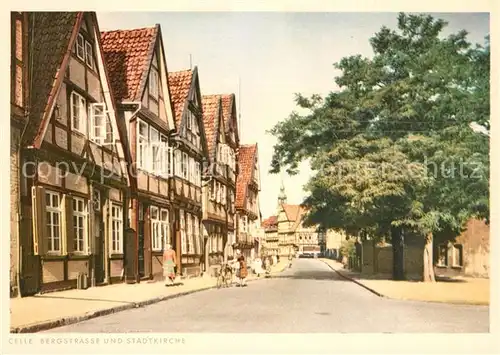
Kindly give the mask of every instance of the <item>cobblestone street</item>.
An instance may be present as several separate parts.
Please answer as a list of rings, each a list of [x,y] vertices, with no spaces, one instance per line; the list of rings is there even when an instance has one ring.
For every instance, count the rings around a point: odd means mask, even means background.
[[[381,298],[352,282],[340,277],[323,262],[312,259],[299,259],[294,261],[292,268],[272,278],[250,283],[244,288],[237,287],[204,291],[148,306],[90,320],[69,326],[53,329],[47,332],[94,332],[98,333],[125,332],[308,332],[377,332],[401,333],[406,332],[465,332],[469,333],[489,331],[489,306],[468,306],[396,300]]]

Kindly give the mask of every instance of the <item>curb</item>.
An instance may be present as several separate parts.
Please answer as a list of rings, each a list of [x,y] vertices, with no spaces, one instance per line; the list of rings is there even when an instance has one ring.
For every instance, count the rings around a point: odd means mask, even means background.
[[[334,271],[339,275],[345,279],[353,282],[362,287],[381,298],[388,298],[388,297],[378,292],[373,289],[354,279],[346,275],[338,270],[334,268],[324,260],[321,260],[321,262],[322,262],[328,266],[328,267]]]
[[[181,292],[176,294],[157,297],[138,302],[134,302],[127,304],[106,309],[94,311],[78,316],[72,316],[48,321],[44,321],[39,323],[13,328],[10,329],[10,333],[33,333],[60,327],[69,325],[95,318],[116,313],[127,310],[142,307],[194,293],[211,289],[216,288],[216,285],[193,290]]]

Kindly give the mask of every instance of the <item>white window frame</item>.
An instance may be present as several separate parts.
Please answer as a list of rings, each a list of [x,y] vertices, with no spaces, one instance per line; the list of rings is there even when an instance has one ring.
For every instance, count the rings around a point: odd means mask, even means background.
[[[60,254],[62,251],[62,220],[61,222],[62,214],[62,201],[60,193],[53,191],[46,190],[45,192],[46,196],[44,201],[46,210],[47,220],[47,227],[48,231],[47,236],[48,240],[47,249],[48,254]],[[58,240],[58,248],[55,248],[56,240]],[[49,198],[49,204],[47,204],[47,195]],[[54,197],[57,201],[57,206],[54,202]],[[57,215],[57,224],[55,221]]]
[[[114,144],[114,140],[112,124],[109,117],[109,114],[104,103],[91,103],[90,106],[90,123],[89,136],[92,141],[100,145],[109,145]],[[99,134],[96,133],[96,128],[99,128]]]
[[[195,253],[194,234],[194,227],[194,216],[190,214],[187,214],[187,244],[188,242],[187,248],[188,254],[193,254]]]
[[[76,42],[76,53],[77,57],[81,59],[83,61],[85,61],[85,40],[82,34],[78,34]]]
[[[187,181],[188,177],[188,173],[189,169],[188,167],[189,161],[189,156],[186,152],[182,152],[181,165],[181,170],[182,178],[186,179]]]
[[[162,250],[164,249],[166,244],[172,244],[171,242],[170,227],[170,223],[169,219],[170,217],[170,213],[168,209],[162,209],[164,208],[160,209],[160,216],[159,214],[160,222],[160,229],[162,236],[163,243],[162,246]],[[166,217],[164,219],[164,213]]]
[[[153,127],[149,125],[149,140],[151,148],[150,163],[150,172],[159,175],[161,174],[161,159],[162,161],[161,152],[161,136],[159,131]],[[156,153],[156,159],[154,158]]]
[[[194,235],[196,246],[196,253],[198,254],[202,254],[200,236],[200,227],[199,220],[198,216],[194,215],[193,216],[193,224]]]
[[[78,197],[72,197],[73,209],[73,216],[74,238],[74,249],[73,249],[75,253],[88,253],[88,204],[86,200],[82,198]],[[78,207],[81,202],[82,209],[81,211]],[[81,239],[82,248],[79,247]],[[79,233],[81,230],[81,234]]]
[[[111,254],[123,254],[123,207],[117,204],[113,203],[111,206],[111,217],[110,250]]]
[[[158,99],[159,95],[159,74],[156,68],[152,67],[151,67],[149,75],[149,94],[155,98],[156,99]]]
[[[148,165],[150,155],[149,152],[149,125],[145,122],[138,119],[137,121],[136,138],[136,163],[138,168],[148,171],[149,169],[149,163]],[[145,127],[146,135],[141,134],[141,126]],[[141,156],[141,151],[142,153],[142,159]]]
[[[88,41],[85,41],[85,61],[87,65],[88,66],[92,69],[94,69],[94,65],[93,50],[92,44]]]
[[[160,229],[160,210],[158,207],[154,206],[150,206],[150,212],[151,232],[152,250],[155,251],[161,251],[162,249],[162,245]]]
[[[182,254],[186,254],[188,249],[186,234],[185,225],[185,214],[183,209],[179,210],[180,220],[180,224],[181,244],[181,252]]]
[[[87,111],[87,103],[85,98],[81,95],[74,91],[71,94],[70,98],[71,126],[72,130],[79,132],[85,135],[87,134],[87,118],[88,120]],[[77,118],[79,123],[78,129],[75,125],[76,114],[78,114]],[[76,103],[80,104],[77,108],[75,104]]]

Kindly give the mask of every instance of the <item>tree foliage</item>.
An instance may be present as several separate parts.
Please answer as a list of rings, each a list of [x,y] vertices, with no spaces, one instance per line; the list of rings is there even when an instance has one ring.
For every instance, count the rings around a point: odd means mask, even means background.
[[[307,98],[297,93],[295,100],[299,107],[308,111],[302,115],[294,112],[270,131],[277,139],[271,164],[271,174],[284,169],[290,174],[296,174],[300,162],[309,158],[314,173],[306,187],[308,195],[304,202],[310,209],[308,222],[353,233],[368,232],[377,236],[387,235],[392,227],[404,228],[416,235],[424,236],[430,233],[443,238],[450,238],[459,233],[466,220],[473,216],[489,218],[489,136],[475,132],[469,126],[474,122],[489,130],[489,65],[490,49],[488,36],[484,46],[473,46],[467,39],[467,31],[462,31],[445,37],[441,34],[447,22],[427,15],[409,15],[400,13],[396,30],[384,27],[370,39],[374,54],[372,58],[364,58],[358,55],[343,58],[334,66],[342,73],[334,80],[340,89],[323,98],[317,95]]]

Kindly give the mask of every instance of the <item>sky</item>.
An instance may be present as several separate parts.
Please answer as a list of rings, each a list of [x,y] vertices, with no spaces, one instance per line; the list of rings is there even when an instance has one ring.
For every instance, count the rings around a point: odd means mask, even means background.
[[[368,40],[383,26],[397,28],[397,13],[360,12],[356,13],[250,12],[97,12],[100,30],[126,29],[153,26],[160,23],[163,38],[168,70],[173,71],[189,69],[191,60],[193,67],[198,66],[202,95],[235,93],[238,101],[237,109],[241,116],[240,135],[242,144],[258,143],[261,177],[260,208],[264,219],[276,213],[278,195],[282,176],[268,174],[274,145],[276,140],[266,132],[296,109],[294,101],[294,93],[325,95],[337,89],[333,79],[338,74],[332,65],[345,56],[360,54],[369,57],[373,54]],[[484,44],[484,38],[489,32],[489,15],[485,13],[432,13],[433,17],[445,19],[449,24],[444,33],[449,34],[464,29],[469,32],[469,41]],[[305,196],[303,186],[312,175],[308,163],[304,161],[298,175],[291,177],[284,174],[283,179],[289,203],[300,204]]]

